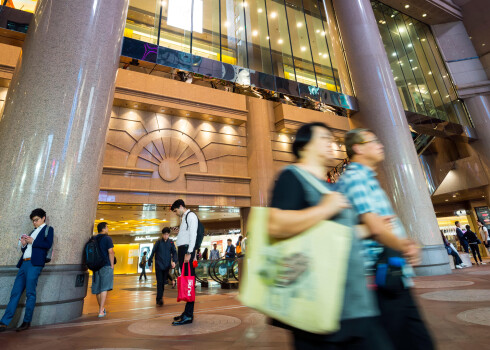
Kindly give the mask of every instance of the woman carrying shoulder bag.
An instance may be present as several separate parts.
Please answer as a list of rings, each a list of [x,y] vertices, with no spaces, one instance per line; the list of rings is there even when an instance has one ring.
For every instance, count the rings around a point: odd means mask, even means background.
[[[332,147],[333,135],[324,123],[311,123],[302,126],[298,131],[293,146],[293,151],[298,161],[293,165],[285,168],[280,174],[274,186],[269,217],[269,236],[278,240],[286,240],[298,235],[318,224],[323,220],[333,219],[344,226],[354,227],[356,222],[349,203],[342,194],[335,192],[328,193],[310,184],[314,181],[328,189],[329,185],[324,181],[327,164],[334,159]],[[367,287],[360,239],[353,238],[350,242],[350,250],[347,261],[345,288],[339,330],[328,334],[311,333],[273,320],[272,324],[292,331],[295,349],[375,349],[380,350],[393,349],[377,317],[378,311],[373,294]],[[316,257],[310,256],[311,264],[325,264],[325,257]],[[307,257],[309,252],[306,244],[303,254]],[[336,235],[336,232],[325,232],[325,235]],[[318,310],[320,314],[330,310]],[[312,181],[307,181],[307,177],[313,177]]]
[[[471,231],[471,227],[468,225],[466,225],[466,233],[464,234],[467,239],[475,261],[476,265],[480,265],[478,264],[477,255],[481,264],[486,264],[482,262],[482,260],[479,249],[479,245],[481,242],[473,231]]]

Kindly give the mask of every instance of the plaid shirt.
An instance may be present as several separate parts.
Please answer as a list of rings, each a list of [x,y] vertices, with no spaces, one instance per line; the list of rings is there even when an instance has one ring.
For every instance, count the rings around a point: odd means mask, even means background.
[[[395,215],[392,205],[385,192],[381,187],[374,171],[368,167],[358,163],[351,163],[339,180],[336,186],[336,190],[344,194],[351,203],[354,210],[359,218],[362,214],[373,213],[382,216],[391,216]],[[366,271],[368,275],[374,275],[375,266],[379,256],[383,251],[383,246],[375,241],[366,238],[363,243]],[[393,231],[398,237],[405,238],[406,234],[401,223],[397,220]],[[406,285],[410,285],[409,277],[413,275],[413,269],[407,264],[404,272]]]

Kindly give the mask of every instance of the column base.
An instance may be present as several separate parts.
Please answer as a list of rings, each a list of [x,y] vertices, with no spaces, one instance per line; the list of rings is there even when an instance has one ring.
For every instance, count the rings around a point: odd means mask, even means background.
[[[447,252],[443,245],[431,245],[422,247],[421,252],[421,264],[415,267],[414,268],[417,276],[427,276],[442,275],[451,274],[451,269]]]
[[[84,271],[81,265],[51,265],[47,264],[44,268],[39,278],[36,292],[36,304],[31,325],[45,325],[57,323],[67,322],[81,316],[83,308],[83,303],[87,292],[88,280],[88,272]],[[0,313],[2,316],[9,301],[11,292],[18,270],[15,266],[2,266],[0,269]],[[19,302],[15,315],[9,327],[17,327],[22,321],[24,316],[25,296],[25,291]]]

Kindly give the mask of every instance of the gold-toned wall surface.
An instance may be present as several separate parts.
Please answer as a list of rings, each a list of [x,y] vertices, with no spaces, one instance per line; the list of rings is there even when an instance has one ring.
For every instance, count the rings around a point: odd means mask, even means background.
[[[104,162],[104,171],[102,176],[100,201],[109,201],[131,203],[171,204],[176,198],[184,198],[189,205],[250,206],[250,179],[248,175],[246,146],[246,130],[244,126],[231,125],[177,116],[120,107],[114,107],[109,126]]]

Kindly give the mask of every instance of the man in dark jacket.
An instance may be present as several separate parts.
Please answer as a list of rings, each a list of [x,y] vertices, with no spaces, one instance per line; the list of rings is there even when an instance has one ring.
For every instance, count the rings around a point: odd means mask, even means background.
[[[456,221],[455,224],[457,228],[456,229],[456,233],[459,241],[463,250],[467,253],[469,253],[469,243],[466,238],[464,234],[461,229],[461,223],[458,221]]]
[[[170,268],[175,268],[177,260],[177,252],[174,243],[169,238],[170,230],[169,226],[162,229],[162,238],[157,241],[148,260],[149,267],[152,265],[153,258],[155,255],[155,273],[157,280],[157,289],[156,304],[159,306],[163,306],[164,285],[167,279]]]
[[[36,288],[38,279],[46,262],[47,253],[50,249],[53,243],[54,231],[52,227],[48,227],[45,223],[46,219],[46,212],[39,208],[32,211],[30,217],[34,226],[34,230],[28,235],[23,234],[20,240],[22,255],[17,265],[19,269],[12,290],[9,302],[0,323],[0,332],[5,331],[13,317],[22,294],[26,289],[25,313],[23,323],[16,331],[27,330],[30,326],[36,301]]]
[[[235,246],[232,245],[232,240],[228,238],[227,243],[228,244],[225,253],[225,257],[228,258],[235,258],[236,254]]]

